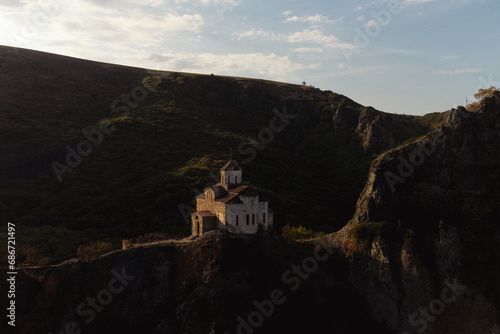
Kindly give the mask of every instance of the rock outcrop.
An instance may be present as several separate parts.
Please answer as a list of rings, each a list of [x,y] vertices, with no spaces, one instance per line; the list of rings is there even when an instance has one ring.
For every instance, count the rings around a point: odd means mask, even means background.
[[[339,104],[333,116],[333,122],[336,130],[351,129],[355,130],[362,138],[362,143],[365,150],[370,153],[381,153],[387,150],[392,149],[399,145],[409,138],[420,136],[430,131],[429,127],[421,123],[418,116],[412,116],[393,114],[382,112],[370,107],[355,106],[350,103],[347,102]]]
[[[18,284],[22,285],[23,293],[17,297],[17,313],[16,333],[101,333],[252,333],[302,333],[306,332],[365,333],[372,329],[379,333],[390,333],[371,318],[365,304],[346,279],[346,263],[332,248],[318,246],[316,253],[312,244],[301,244],[279,239],[266,233],[250,236],[239,236],[220,231],[212,231],[201,237],[189,240],[163,242],[114,252],[90,261],[74,261],[48,269],[41,275],[41,282],[23,273],[18,276]]]
[[[382,154],[372,164],[367,183],[358,201],[355,216],[344,229],[331,237],[347,254],[351,254],[351,280],[368,302],[374,318],[384,322],[393,330],[408,333],[493,333],[499,327],[497,289],[494,279],[488,278],[498,274],[498,269],[490,270],[494,262],[482,265],[486,261],[495,261],[500,246],[495,238],[498,233],[499,202],[498,179],[500,172],[500,93],[496,92],[494,96],[483,100],[479,111],[470,113],[462,107],[449,111],[446,123],[421,138]],[[352,244],[362,242],[366,242],[359,251],[352,253]]]

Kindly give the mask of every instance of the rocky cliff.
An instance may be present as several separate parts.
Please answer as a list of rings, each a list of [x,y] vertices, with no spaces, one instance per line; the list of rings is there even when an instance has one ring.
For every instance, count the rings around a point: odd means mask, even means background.
[[[498,309],[499,303],[497,281],[500,272],[496,266],[500,249],[499,234],[500,193],[498,189],[500,176],[500,93],[496,91],[495,96],[482,100],[480,111],[469,113],[462,106],[450,111],[444,124],[422,137],[382,154],[372,163],[367,183],[358,201],[355,216],[344,229],[329,238],[351,258],[351,280],[368,302],[374,318],[383,321],[392,329],[409,333],[497,333],[499,326]]]
[[[74,261],[37,273],[40,281],[23,272],[18,277],[18,284],[23,287],[17,298],[17,333],[200,333],[204,334],[229,333],[365,333],[373,329],[378,333],[390,333],[370,317],[366,304],[346,279],[347,265],[340,255],[329,246],[293,243],[265,233],[254,236],[240,236],[214,231],[193,240],[171,241],[114,252],[88,262]]]
[[[336,130],[349,129],[353,129],[361,136],[363,146],[368,153],[380,153],[392,149],[411,138],[423,135],[430,131],[430,125],[423,122],[424,117],[420,116],[415,116],[392,114],[379,111],[371,107],[366,107],[360,106],[347,99],[336,104],[336,109],[333,115],[333,121]]]

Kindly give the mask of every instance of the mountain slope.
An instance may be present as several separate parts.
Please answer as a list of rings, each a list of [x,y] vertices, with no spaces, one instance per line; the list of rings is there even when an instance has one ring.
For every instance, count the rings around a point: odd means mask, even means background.
[[[19,225],[23,245],[33,245],[44,255],[56,259],[63,259],[74,255],[79,245],[99,239],[119,245],[121,239],[151,232],[162,232],[180,236],[190,232],[186,216],[193,207],[193,198],[208,184],[216,181],[214,175],[229,157],[230,147],[244,168],[244,179],[262,189],[275,212],[277,229],[288,223],[326,232],[338,230],[352,217],[356,200],[364,185],[371,157],[414,136],[423,134],[434,125],[423,117],[391,115],[362,106],[341,95],[304,86],[252,79],[153,71],[93,62],[26,50],[0,47],[0,57],[2,104],[0,108],[0,153],[2,157],[0,169],[0,210],[5,218]],[[380,140],[379,131],[386,133],[387,140]],[[340,116],[355,121],[343,122]]]

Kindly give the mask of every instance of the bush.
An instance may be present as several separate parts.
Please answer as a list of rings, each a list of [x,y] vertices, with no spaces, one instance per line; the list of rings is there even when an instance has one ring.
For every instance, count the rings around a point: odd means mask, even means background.
[[[296,240],[301,239],[306,239],[311,238],[313,237],[315,233],[311,230],[309,230],[301,225],[298,227],[292,227],[288,224],[282,228],[282,236],[288,238]]]
[[[494,92],[498,89],[496,87],[492,86],[490,86],[490,87],[486,89],[482,89],[480,88],[477,93],[474,94],[474,96],[478,101],[467,104],[466,109],[469,111],[476,111],[480,109],[480,101],[487,97],[493,96]]]
[[[105,242],[97,241],[87,245],[83,245],[79,246],[77,253],[77,257],[81,259],[86,261],[91,259],[96,258],[113,250],[111,242]]]
[[[19,267],[28,267],[43,266],[48,265],[50,261],[50,257],[43,256],[39,250],[33,247],[29,246],[24,246],[19,251],[19,257],[18,259],[20,263]]]

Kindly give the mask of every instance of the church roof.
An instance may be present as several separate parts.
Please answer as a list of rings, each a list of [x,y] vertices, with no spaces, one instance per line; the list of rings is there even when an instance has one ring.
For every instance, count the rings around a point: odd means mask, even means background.
[[[232,189],[228,189],[229,193],[235,193],[239,195],[243,195],[247,197],[255,197],[259,195],[259,193],[257,189],[255,188],[256,187],[243,185]]]
[[[241,204],[242,202],[238,194],[231,193],[224,196],[215,200],[216,202],[220,202],[228,204]]]
[[[222,185],[218,184],[213,186],[212,185],[211,189],[218,193],[222,193],[226,192],[226,190]]]
[[[222,167],[220,171],[234,171],[241,170],[241,169],[238,165],[234,160],[230,160],[227,164]]]
[[[220,189],[222,195],[214,200],[215,202],[219,202],[227,204],[239,204],[243,203],[239,196],[250,197],[255,197],[259,196],[258,190],[253,186],[242,185],[238,187],[230,189],[227,191],[219,185],[211,186],[211,189]],[[203,193],[199,195],[198,194],[197,198],[206,199],[205,193]],[[268,200],[263,200],[259,198],[260,203]],[[222,189],[218,188],[221,187]]]

